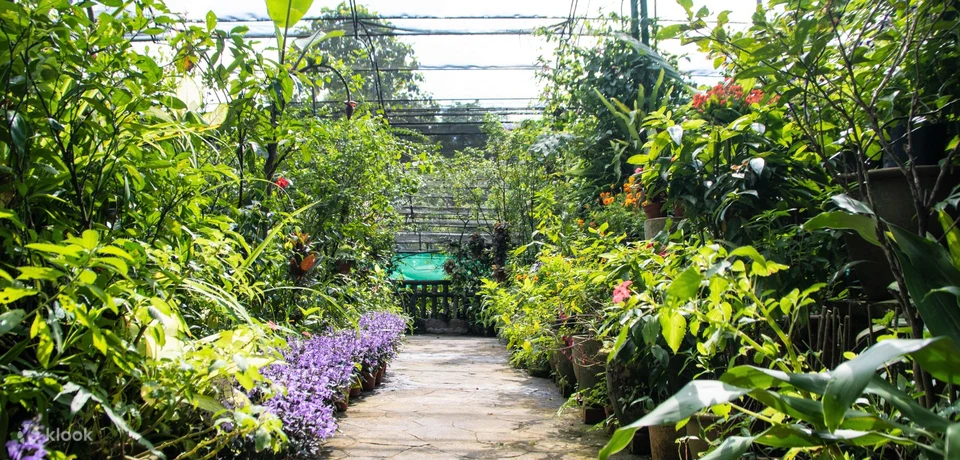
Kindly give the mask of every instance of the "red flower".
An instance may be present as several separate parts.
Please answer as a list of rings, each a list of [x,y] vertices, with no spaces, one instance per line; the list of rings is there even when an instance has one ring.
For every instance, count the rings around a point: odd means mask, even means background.
[[[276,185],[282,189],[285,189],[291,185],[292,185],[292,182],[284,177],[281,176],[276,180],[275,185]]]
[[[698,109],[706,102],[708,98],[706,94],[700,93],[694,95],[693,102],[693,107],[697,109]]]
[[[750,104],[758,103],[763,99],[763,94],[762,90],[754,89],[750,93],[745,99],[746,104]]]
[[[632,283],[632,280],[625,280],[616,287],[613,292],[613,302],[617,304],[629,299],[631,294],[629,288]]]

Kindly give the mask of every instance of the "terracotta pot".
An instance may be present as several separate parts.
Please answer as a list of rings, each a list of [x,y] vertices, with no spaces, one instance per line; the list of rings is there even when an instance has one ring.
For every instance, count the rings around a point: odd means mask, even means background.
[[[653,460],[682,460],[679,451],[679,446],[676,442],[680,436],[675,428],[675,424],[651,426],[649,432],[651,456]]]
[[[362,389],[364,391],[373,391],[376,387],[376,372],[368,372],[363,372]]]
[[[719,439],[720,434],[720,430],[716,428],[705,431],[705,429],[717,422],[720,418],[716,416],[708,415],[700,415],[691,417],[685,428],[685,435],[690,437],[686,442],[686,458],[692,460],[699,459],[702,453],[706,452],[709,448],[709,442]]]
[[[653,203],[643,204],[642,207],[645,214],[647,218],[657,218],[662,216],[662,203],[654,202]]]
[[[383,378],[385,374],[385,370],[386,366],[385,364],[381,364],[378,368],[376,374],[376,378],[375,382],[376,386],[380,386],[382,383]]]
[[[339,274],[347,275],[351,272],[354,265],[353,261],[342,260],[337,262],[337,266]]]
[[[361,387],[359,386],[354,386],[350,388],[349,392],[349,396],[352,397],[359,397],[361,394]]]
[[[344,412],[348,409],[350,397],[350,390],[344,390],[342,397],[335,401],[336,408],[338,412]]]
[[[684,218],[685,216],[685,209],[683,205],[684,204],[675,204],[674,209],[673,216],[677,218]]]

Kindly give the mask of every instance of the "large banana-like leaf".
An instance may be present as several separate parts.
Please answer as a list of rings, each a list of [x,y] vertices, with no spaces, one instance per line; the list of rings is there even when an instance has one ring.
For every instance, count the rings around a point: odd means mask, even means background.
[[[808,231],[826,228],[835,229],[851,230],[855,231],[866,241],[877,246],[881,245],[879,240],[876,235],[876,224],[872,217],[860,214],[852,214],[842,211],[831,211],[822,213],[816,216],[803,225],[803,228]]]
[[[266,4],[269,17],[280,29],[285,31],[298,22],[306,13],[312,5],[313,0],[266,0]]]
[[[608,443],[600,452],[599,457],[602,460],[626,447],[631,440],[636,430],[643,427],[675,423],[683,420],[706,408],[734,400],[746,394],[751,390],[733,386],[719,381],[709,380],[691,381],[674,395],[669,398],[648,414],[635,422],[617,430]]]
[[[953,264],[949,252],[938,243],[919,236],[894,225],[888,225],[896,241],[894,251],[901,265],[905,284],[912,300],[930,332],[935,336],[944,336],[952,338],[955,344],[960,344],[960,272]]]
[[[839,429],[849,407],[860,397],[873,378],[877,369],[891,362],[899,360],[906,355],[913,355],[925,369],[937,378],[949,382],[960,382],[960,357],[950,340],[945,338],[918,340],[904,339],[886,340],[872,346],[857,357],[841,364],[830,372],[830,379],[823,394],[824,421],[828,429],[832,431]]]

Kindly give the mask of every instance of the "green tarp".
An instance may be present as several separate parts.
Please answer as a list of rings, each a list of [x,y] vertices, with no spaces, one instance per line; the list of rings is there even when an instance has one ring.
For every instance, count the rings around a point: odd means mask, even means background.
[[[447,274],[443,268],[444,263],[448,258],[447,254],[431,253],[398,253],[394,256],[393,265],[393,272],[390,274],[392,279],[427,281],[434,281],[447,279]]]

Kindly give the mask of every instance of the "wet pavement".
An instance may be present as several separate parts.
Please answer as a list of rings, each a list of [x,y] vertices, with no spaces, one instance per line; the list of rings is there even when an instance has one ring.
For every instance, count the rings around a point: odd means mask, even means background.
[[[582,424],[577,409],[569,409],[558,417],[557,411],[565,401],[551,380],[533,377],[511,367],[503,344],[492,338],[444,336],[414,336],[408,337],[398,357],[389,367],[381,387],[352,402],[347,412],[340,414],[339,431],[325,446],[325,458],[512,458],[519,459],[594,458],[608,438],[603,430]],[[614,458],[636,458],[629,456],[618,456]]]

